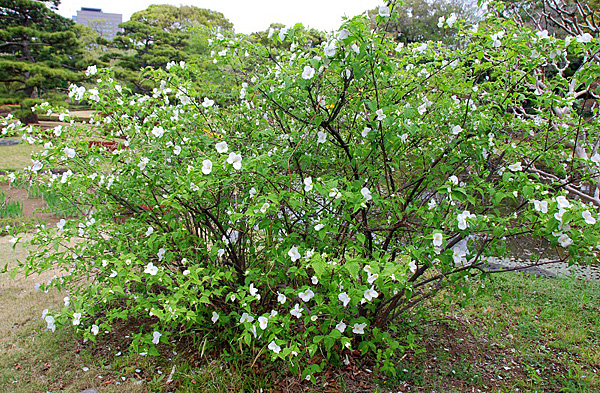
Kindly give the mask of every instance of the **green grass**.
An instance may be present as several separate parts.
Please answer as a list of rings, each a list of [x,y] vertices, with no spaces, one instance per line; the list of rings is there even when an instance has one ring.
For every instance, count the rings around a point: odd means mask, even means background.
[[[42,147],[37,145],[30,145],[25,142],[23,142],[17,145],[5,146],[0,146],[0,171],[9,170],[20,170],[32,164],[31,158],[30,157],[33,152],[38,152],[42,150]],[[20,140],[22,139],[18,138],[16,139]]]

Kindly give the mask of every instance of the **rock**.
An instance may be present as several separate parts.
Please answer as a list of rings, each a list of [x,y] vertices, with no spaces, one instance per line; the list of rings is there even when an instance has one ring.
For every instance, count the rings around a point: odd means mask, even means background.
[[[97,389],[93,388],[89,388],[87,389],[86,389],[80,392],[81,393],[99,393]]]

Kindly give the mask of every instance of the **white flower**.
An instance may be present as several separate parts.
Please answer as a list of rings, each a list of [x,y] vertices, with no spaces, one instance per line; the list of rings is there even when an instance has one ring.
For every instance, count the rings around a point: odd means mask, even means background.
[[[454,125],[452,128],[452,133],[453,135],[457,135],[464,130],[463,129],[460,125]]]
[[[343,40],[349,37],[350,34],[349,30],[344,28],[338,32],[338,40]]]
[[[91,332],[94,336],[98,335],[99,331],[99,326],[98,326],[94,324],[91,328]]]
[[[55,323],[55,319],[51,316],[45,316],[45,318],[44,319],[47,324],[47,329],[52,330],[50,331],[54,332],[56,328]]]
[[[214,105],[214,101],[206,97],[205,96],[202,103],[201,103],[203,107],[208,108],[208,107],[212,107]]]
[[[315,69],[309,66],[305,66],[302,74],[302,78],[306,80],[313,78],[313,77],[315,73]]]
[[[262,213],[266,213],[266,212],[270,206],[270,204],[269,203],[265,203],[261,206],[260,211]]]
[[[145,236],[147,237],[151,235],[154,231],[153,227],[148,227],[147,231],[145,232]]]
[[[364,328],[368,325],[365,323],[355,323],[353,326],[352,332],[356,334],[364,334]]]
[[[453,25],[457,20],[457,15],[454,13],[452,13],[448,18],[446,21],[449,27],[452,27]]]
[[[370,301],[378,297],[378,292],[374,290],[374,287],[368,288],[370,289],[365,290],[363,297],[368,301]]]
[[[310,177],[308,177],[303,180],[304,186],[304,190],[307,191],[307,192],[312,190],[313,188],[312,178]]]
[[[301,258],[301,254],[299,252],[297,247],[295,246],[293,246],[288,252],[288,254],[293,262],[294,262]]]
[[[469,212],[470,211],[465,210],[457,216],[458,225],[459,229],[464,230],[469,226],[467,221],[465,221],[469,218],[472,218],[477,217]]]
[[[32,171],[36,172],[42,169],[43,165],[40,161],[34,160],[32,160],[33,164],[31,168]]]
[[[569,237],[567,234],[562,234],[558,239],[559,244],[560,242],[561,247],[565,248],[572,244],[574,242]]]
[[[162,137],[164,134],[164,128],[160,126],[155,126],[151,131],[154,136],[158,138]]]
[[[395,49],[396,52],[401,52],[404,47],[404,44],[405,43],[402,42],[398,43],[398,44]]]
[[[337,199],[341,198],[342,195],[341,194],[338,189],[334,187],[334,188],[331,189],[328,195],[329,197]]]
[[[220,257],[221,257],[225,254],[225,250],[223,249],[219,249],[217,252],[217,256]]]
[[[383,109],[378,109],[376,112],[377,116],[377,118],[376,120],[380,121],[384,120],[387,116],[383,113]]]
[[[251,296],[256,296],[258,293],[259,292],[257,288],[255,288],[253,283],[252,282],[249,286],[249,292]]]
[[[548,203],[547,201],[543,201],[533,200],[535,210],[544,214],[548,212]]]
[[[390,11],[388,6],[379,6],[378,12],[379,16],[384,17],[389,17],[390,15]]]
[[[314,296],[314,292],[309,288],[304,291],[305,292],[301,292],[297,295],[305,302],[307,302],[311,300]]]
[[[320,224],[315,225],[314,228],[316,232],[317,230],[317,232],[324,228],[324,225],[319,223]]]
[[[587,224],[592,225],[596,223],[596,220],[591,214],[588,210],[582,212],[582,215],[584,219]]]
[[[251,324],[254,320],[254,317],[245,312],[244,312],[241,317],[240,319],[240,323],[250,322]]]
[[[520,161],[518,162],[517,162],[508,166],[508,169],[514,172],[518,172],[523,170],[523,168]]]
[[[360,52],[360,48],[357,44],[356,42],[353,42],[350,47],[356,54],[359,54]]]
[[[157,254],[157,256],[160,262],[163,258],[166,252],[166,249],[164,248],[160,248]]]
[[[153,335],[152,343],[156,345],[157,344],[158,344],[162,335],[160,332],[154,330]]]
[[[72,148],[66,147],[63,151],[64,154],[69,158],[74,158],[76,154],[75,150]]]
[[[154,276],[155,275],[156,275],[158,271],[158,267],[152,264],[154,263],[151,262],[149,263],[148,263],[144,271],[144,273],[146,273]]]
[[[207,159],[202,161],[202,173],[206,175],[210,174],[212,172],[213,162]]]
[[[111,275],[110,273],[109,277],[112,278],[116,277],[118,273],[114,270],[111,270]]]
[[[218,320],[219,318],[219,314],[217,312],[213,311],[212,314],[211,320],[214,325]]]
[[[296,303],[293,309],[290,311],[291,315],[295,316],[296,318],[300,318],[302,315],[303,308],[300,308],[299,304],[297,303]]]
[[[288,28],[282,28],[279,32],[278,37],[279,35],[280,40],[284,40],[286,35],[288,31]]]
[[[341,292],[343,293],[338,294],[338,300],[340,300],[343,304],[344,308],[345,307],[350,303],[351,299],[346,292]]]
[[[556,199],[557,202],[560,209],[567,209],[571,207],[571,205],[567,198],[563,196],[558,196]]]
[[[335,55],[336,51],[336,41],[332,41],[325,47],[324,52],[326,56],[331,57]]]
[[[411,260],[408,266],[411,273],[415,273],[417,270],[417,266],[415,261],[413,260]]]
[[[327,133],[323,132],[324,131],[319,131],[318,133],[318,137],[317,142],[318,144],[325,143],[327,139]]]
[[[285,295],[281,293],[277,292],[278,296],[277,297],[277,301],[281,304],[285,304],[286,300],[287,300]]]
[[[75,326],[80,325],[81,321],[80,321],[82,314],[80,313],[74,313],[73,315],[73,319],[72,324]]]
[[[435,247],[439,247],[442,245],[443,241],[443,237],[442,233],[434,233],[433,236],[433,244]]]
[[[343,321],[340,321],[335,327],[335,329],[339,330],[342,334],[344,332],[347,326]]]
[[[232,165],[233,165],[234,169],[239,170],[241,169],[242,165],[242,155],[231,152],[228,157],[227,162],[228,163]]]
[[[223,141],[224,142],[220,142],[216,143],[215,147],[218,153],[224,154],[222,153],[227,153],[228,149],[228,147],[227,143]]]
[[[95,75],[97,72],[97,66],[95,65],[90,65],[92,66],[88,66],[85,72],[85,75],[89,77],[90,76]]]
[[[549,35],[547,30],[544,30],[536,32],[536,34],[538,38],[538,40],[547,39],[549,38]]]
[[[369,284],[373,284],[377,279],[379,277],[378,274],[369,274],[367,280],[367,281]]]
[[[597,153],[593,155],[590,159],[590,161],[591,161],[595,164],[600,164],[600,154]]]
[[[593,36],[589,33],[585,33],[576,37],[577,42],[582,43],[590,43],[593,38]]]
[[[268,346],[268,349],[274,352],[275,353],[280,353],[281,349],[281,347],[274,342],[276,341],[271,341]]]
[[[366,200],[367,201],[368,201],[372,200],[372,196],[370,190],[367,188],[365,187],[361,189],[361,193]]]
[[[268,322],[268,318],[266,317],[262,316],[258,318],[259,325],[260,329],[264,330],[267,328]]]
[[[61,231],[63,230],[66,223],[66,220],[65,219],[61,219],[56,225],[59,230]]]
[[[312,276],[310,279],[310,283],[311,281],[313,285],[317,285],[319,282],[319,278],[318,280],[317,276]]]
[[[67,307],[70,305],[70,299],[67,295],[65,298],[64,296],[63,303],[64,301],[64,306]]]
[[[459,180],[457,176],[453,175],[451,176],[450,176],[448,180],[455,185],[458,185],[459,184]]]
[[[182,149],[180,146],[176,145],[173,150],[173,152],[175,155],[179,155],[181,153]]]
[[[181,273],[185,276],[189,275],[189,274],[192,272],[188,269],[185,270]]]
[[[437,202],[433,199],[431,199],[428,204],[428,209],[430,210],[435,208],[437,204]]]
[[[361,131],[361,136],[364,138],[366,138],[371,130],[372,129],[368,127],[364,127],[362,133]]]
[[[141,157],[140,159],[140,163],[138,163],[138,165],[139,169],[143,171],[148,163],[149,163],[149,159],[146,157]]]

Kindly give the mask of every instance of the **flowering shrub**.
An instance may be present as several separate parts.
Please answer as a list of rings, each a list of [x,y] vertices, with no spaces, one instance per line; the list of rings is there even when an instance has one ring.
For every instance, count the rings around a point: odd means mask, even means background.
[[[71,293],[62,310],[45,315],[49,328],[72,323],[90,340],[122,319],[140,321],[130,348],[141,353],[156,353],[156,346],[189,334],[199,337],[220,352],[235,356],[249,352],[284,362],[308,380],[328,362],[338,365],[354,349],[375,357],[384,371],[394,373],[393,354],[413,345],[414,338],[394,322],[443,287],[461,288],[471,275],[480,273],[489,257],[506,256],[509,240],[542,238],[555,259],[587,263],[598,256],[598,166],[596,113],[591,122],[578,115],[577,100],[600,74],[588,55],[599,50],[597,40],[555,40],[495,19],[460,31],[461,49],[450,50],[433,42],[402,46],[377,31],[370,31],[364,17],[349,20],[319,48],[306,47],[292,28],[269,39],[292,41],[291,50],[265,63],[255,59],[269,59],[268,48],[241,40],[213,40],[214,51],[241,76],[240,97],[236,104],[220,108],[208,97],[196,96],[193,83],[197,75],[193,64],[174,64],[167,70],[148,71],[147,76],[160,86],[150,95],[136,95],[117,85],[107,70],[98,71],[99,87],[88,91],[73,85],[73,93],[89,99],[104,116],[94,121],[120,143],[114,152],[88,142],[90,130],[77,124],[66,128],[46,146],[29,170],[61,196],[70,198],[82,214],[81,220],[62,220],[56,228],[40,227],[34,241],[40,247],[23,268],[37,272],[53,266],[65,271],[52,285],[67,286]],[[584,59],[575,71],[566,73],[567,55]],[[376,18],[382,24],[394,11],[383,9]],[[257,65],[251,74],[244,73],[246,61]],[[48,175],[48,169],[63,168],[62,174]]]

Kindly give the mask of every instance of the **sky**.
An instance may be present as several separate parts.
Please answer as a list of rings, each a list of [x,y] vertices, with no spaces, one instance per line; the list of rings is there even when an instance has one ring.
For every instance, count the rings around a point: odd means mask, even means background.
[[[193,1],[177,0],[61,0],[58,12],[63,16],[71,18],[82,7],[101,8],[103,12],[112,13],[118,13],[123,15],[123,21],[128,21],[132,13],[145,9],[152,4],[192,5],[201,8],[205,8],[221,12],[233,23],[236,32],[248,34],[253,32],[266,30],[270,24],[276,22],[290,26],[299,22],[308,27],[328,31],[337,29],[341,23],[343,16],[354,16],[368,10],[384,4],[384,0],[236,0],[197,0]]]

